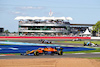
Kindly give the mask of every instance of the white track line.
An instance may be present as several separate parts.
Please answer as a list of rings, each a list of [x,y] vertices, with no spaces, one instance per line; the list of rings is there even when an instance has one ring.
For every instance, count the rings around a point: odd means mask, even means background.
[[[93,52],[91,53],[67,53],[70,54],[100,54],[100,52]],[[66,55],[66,53],[62,54],[65,55]]]
[[[7,49],[18,50],[18,48],[14,48],[12,47]]]
[[[0,55],[1,56],[7,56],[5,55]]]
[[[71,53],[74,54],[87,54],[85,53]]]
[[[94,53],[90,53],[93,54],[100,54],[100,52],[92,52]]]

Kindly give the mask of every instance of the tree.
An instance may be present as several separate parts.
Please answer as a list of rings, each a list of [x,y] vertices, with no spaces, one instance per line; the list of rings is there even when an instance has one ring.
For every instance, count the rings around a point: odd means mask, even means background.
[[[98,32],[99,31],[100,33],[100,21],[99,21],[93,26],[93,30],[91,31],[95,31]]]
[[[17,32],[12,32],[15,33]]]
[[[9,30],[5,30],[4,33],[10,33]]]

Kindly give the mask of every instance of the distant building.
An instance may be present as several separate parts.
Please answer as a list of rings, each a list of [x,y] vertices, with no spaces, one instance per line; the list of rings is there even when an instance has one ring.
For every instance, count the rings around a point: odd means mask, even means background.
[[[55,36],[56,34],[56,36],[68,34],[70,33],[70,23],[68,22],[62,21],[66,18],[64,17],[25,17],[27,18],[23,17],[26,19],[16,17],[18,18],[19,21],[20,19],[19,24],[19,35],[27,35],[42,36]]]
[[[92,26],[95,24],[70,24],[70,32],[75,34],[80,33],[82,33],[88,28],[90,32],[92,30]]]
[[[3,36],[4,34],[4,28],[0,28],[0,36]]]
[[[88,28],[93,26],[95,24],[70,24],[68,21],[70,20],[67,21],[66,17],[17,17],[14,19],[19,20],[19,29],[18,27],[19,34],[20,36],[24,35],[22,36],[54,36],[69,35],[70,33],[77,34],[82,33]]]
[[[3,33],[4,32],[4,28],[0,28],[0,33]]]

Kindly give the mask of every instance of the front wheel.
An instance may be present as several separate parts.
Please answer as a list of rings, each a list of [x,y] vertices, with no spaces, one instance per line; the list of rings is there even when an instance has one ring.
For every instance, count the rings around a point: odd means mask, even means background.
[[[24,55],[24,53],[19,54],[22,55]]]
[[[37,51],[35,51],[34,54],[35,56],[39,56],[39,52]]]
[[[23,53],[22,53],[19,55],[26,56],[29,54]]]
[[[85,42],[83,45],[84,46],[86,46]]]

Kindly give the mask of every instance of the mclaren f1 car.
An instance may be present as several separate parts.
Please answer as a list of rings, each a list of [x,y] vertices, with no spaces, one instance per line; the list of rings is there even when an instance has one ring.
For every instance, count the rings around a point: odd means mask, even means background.
[[[43,55],[44,54],[45,55],[49,55],[47,54],[51,55],[58,54],[59,55],[63,55],[63,48],[59,47],[51,48],[53,47],[47,47],[45,48],[38,48],[37,50],[27,51],[25,52],[27,53],[21,53],[21,55],[27,56],[27,55],[31,56],[30,55],[38,56],[42,54]]]

